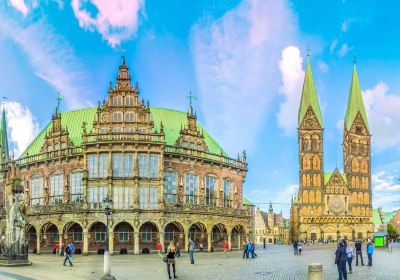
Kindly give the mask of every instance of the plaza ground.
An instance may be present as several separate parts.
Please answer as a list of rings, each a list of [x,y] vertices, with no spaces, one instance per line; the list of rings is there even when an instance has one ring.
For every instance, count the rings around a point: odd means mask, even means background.
[[[303,256],[294,256],[290,245],[268,245],[265,251],[261,247],[256,252],[259,258],[253,259],[242,259],[242,252],[230,252],[229,258],[224,258],[223,252],[211,253],[195,253],[196,264],[191,266],[187,254],[183,254],[177,261],[177,271],[178,279],[289,279],[307,279],[308,264],[316,262],[322,263],[324,268],[324,279],[337,279],[337,271],[334,262],[335,246],[304,246]],[[84,256],[74,255],[74,267],[62,266],[63,257],[52,255],[32,255],[30,258],[33,263],[31,267],[0,267],[0,279],[9,280],[9,279],[28,280],[35,279],[40,280],[55,279],[59,280],[66,279],[100,279],[103,271],[103,257],[98,255]],[[125,279],[168,279],[166,264],[155,254],[148,255],[117,255],[112,257],[112,274],[120,280]],[[355,261],[353,261],[353,272],[348,279],[355,280],[375,280],[382,279],[393,280],[400,279],[400,249],[389,252],[385,249],[377,249],[374,255],[373,267],[355,267]],[[368,258],[364,256],[364,263]]]

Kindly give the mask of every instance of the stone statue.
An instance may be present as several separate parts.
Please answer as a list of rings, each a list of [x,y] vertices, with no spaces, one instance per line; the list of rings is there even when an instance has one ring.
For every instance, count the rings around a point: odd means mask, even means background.
[[[26,207],[21,193],[17,193],[10,196],[9,199],[9,211],[7,211],[7,215],[6,220],[7,224],[6,239],[6,246],[10,250],[12,255],[24,254],[24,249],[27,245],[25,227],[27,223],[26,218]]]

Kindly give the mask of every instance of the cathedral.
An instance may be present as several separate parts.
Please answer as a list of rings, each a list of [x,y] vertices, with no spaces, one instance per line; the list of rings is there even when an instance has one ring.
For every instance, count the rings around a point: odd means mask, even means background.
[[[364,239],[373,235],[371,185],[371,136],[355,64],[354,65],[344,122],[343,139],[343,173],[336,168],[331,172],[324,171],[323,121],[312,73],[309,56],[308,57],[298,117],[299,176],[299,191],[293,198],[291,207],[290,236],[291,240],[316,241],[332,241],[338,238],[346,238],[350,240]]]
[[[206,251],[222,250],[225,239],[229,242],[230,248],[239,249],[243,241],[248,240],[253,233],[253,207],[243,196],[243,185],[247,171],[246,152],[232,159],[197,121],[197,117],[191,105],[187,112],[152,107],[140,97],[138,83],[132,83],[128,66],[123,58],[119,67],[115,83],[109,82],[107,98],[94,107],[65,112],[61,112],[58,105],[50,121],[32,142],[18,159],[9,158],[5,115],[3,110],[0,138],[0,228],[3,235],[6,227],[5,217],[6,198],[16,191],[24,194],[28,222],[27,227],[29,251],[38,254],[53,251],[57,243],[61,245],[66,241],[74,241],[76,252],[85,255],[98,252],[104,247],[107,236],[111,254],[118,253],[138,254],[156,249],[157,241],[166,247],[170,240],[180,244],[183,249],[188,248],[189,239],[194,240],[197,249],[201,243]],[[104,209],[108,203],[111,215],[108,222]]]

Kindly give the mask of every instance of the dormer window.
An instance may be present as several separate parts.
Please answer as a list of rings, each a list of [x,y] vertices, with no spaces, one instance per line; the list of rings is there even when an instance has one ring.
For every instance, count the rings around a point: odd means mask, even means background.
[[[125,112],[125,122],[134,122],[135,120],[135,113],[133,112]]]
[[[113,115],[113,122],[122,122],[122,113],[120,112],[114,112]]]
[[[122,97],[120,96],[115,96],[114,98],[113,96],[112,103],[112,104],[114,107],[123,106],[122,101]]]
[[[133,106],[133,99],[134,101],[133,96],[127,96],[125,99],[125,106]]]

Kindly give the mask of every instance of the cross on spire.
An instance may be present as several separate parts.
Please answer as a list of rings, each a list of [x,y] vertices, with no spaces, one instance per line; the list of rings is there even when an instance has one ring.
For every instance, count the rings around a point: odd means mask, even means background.
[[[310,55],[310,48],[308,44],[307,46],[307,50],[306,48],[307,56],[308,58]]]
[[[189,95],[190,96],[185,97],[189,99],[190,111],[191,115],[193,112],[192,101],[195,100],[197,100],[197,97],[193,95],[192,94],[190,90]]]
[[[56,101],[57,101],[56,112],[55,112],[57,116],[60,112],[60,104],[64,97],[60,95],[59,91],[57,94]]]
[[[355,53],[353,56],[353,63],[356,64],[357,62],[357,57]]]
[[[125,52],[126,50],[125,49],[121,49],[122,57],[122,65],[125,65]]]

